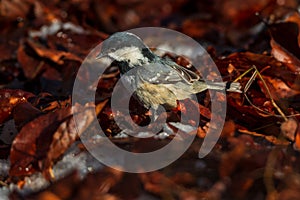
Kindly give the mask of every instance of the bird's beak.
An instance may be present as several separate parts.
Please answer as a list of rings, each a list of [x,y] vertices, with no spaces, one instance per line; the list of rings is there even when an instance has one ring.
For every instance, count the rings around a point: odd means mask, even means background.
[[[96,57],[97,61],[98,60],[104,57],[107,57],[107,55],[106,55],[101,52],[102,53],[99,53]]]

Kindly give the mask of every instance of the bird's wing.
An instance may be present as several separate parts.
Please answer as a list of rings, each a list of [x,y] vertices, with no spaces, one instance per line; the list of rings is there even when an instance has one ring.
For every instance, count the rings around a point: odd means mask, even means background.
[[[181,76],[183,80],[189,84],[191,84],[195,81],[196,81],[200,80],[200,76],[195,73],[192,71],[181,66],[170,60],[167,59],[163,62],[167,63],[164,65],[168,66],[177,71],[177,73]]]
[[[138,67],[137,72],[137,73],[139,77],[142,81],[146,81],[153,84],[168,84],[172,83],[181,82],[183,81],[189,84],[193,83],[195,81],[199,80],[199,76],[193,72],[185,68],[180,66],[173,62],[165,63],[157,63],[157,62]]]
[[[152,63],[146,65],[140,66],[136,68],[137,72],[137,77],[141,79],[141,81],[147,81],[148,83],[157,84],[166,84],[175,83],[181,81],[182,81],[182,77],[179,75],[177,71],[164,65],[160,63]]]

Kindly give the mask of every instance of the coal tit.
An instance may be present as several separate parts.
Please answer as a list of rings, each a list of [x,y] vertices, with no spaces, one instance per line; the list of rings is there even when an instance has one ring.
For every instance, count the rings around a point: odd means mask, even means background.
[[[177,100],[181,100],[189,98],[193,94],[199,93],[207,89],[220,90],[225,90],[233,92],[240,92],[240,84],[236,82],[229,83],[223,82],[213,82],[207,83],[200,79],[199,75],[188,69],[179,65],[170,59],[160,57],[153,53],[142,41],[139,37],[134,34],[127,32],[117,32],[103,42],[101,52],[97,55],[97,59],[104,57],[110,58],[119,68],[121,75],[124,75],[125,85],[130,86],[135,92],[140,102],[147,108],[157,109],[159,105],[163,105],[165,108],[169,109],[177,107]]]

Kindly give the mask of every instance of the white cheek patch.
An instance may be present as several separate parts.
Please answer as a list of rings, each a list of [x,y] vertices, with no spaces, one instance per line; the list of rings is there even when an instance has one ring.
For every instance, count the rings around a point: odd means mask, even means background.
[[[129,62],[129,66],[140,65],[148,62],[148,58],[144,57],[141,51],[138,47],[134,47],[132,46],[130,47],[126,47],[119,49],[114,52],[108,54],[108,56],[118,61],[124,61]]]

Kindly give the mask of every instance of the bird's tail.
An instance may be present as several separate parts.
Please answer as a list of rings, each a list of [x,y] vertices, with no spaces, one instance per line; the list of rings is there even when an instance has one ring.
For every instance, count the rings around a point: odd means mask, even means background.
[[[231,92],[235,92],[242,93],[241,88],[241,87],[240,83],[236,82],[208,82],[196,81],[198,82],[194,82],[193,86],[194,90],[193,89],[194,93],[196,93],[201,92],[207,89],[216,90],[225,90]]]
[[[241,87],[240,83],[236,82],[211,82],[207,83],[207,89],[219,90],[223,90],[226,89],[226,91],[233,92],[235,92],[242,93],[241,88]]]

